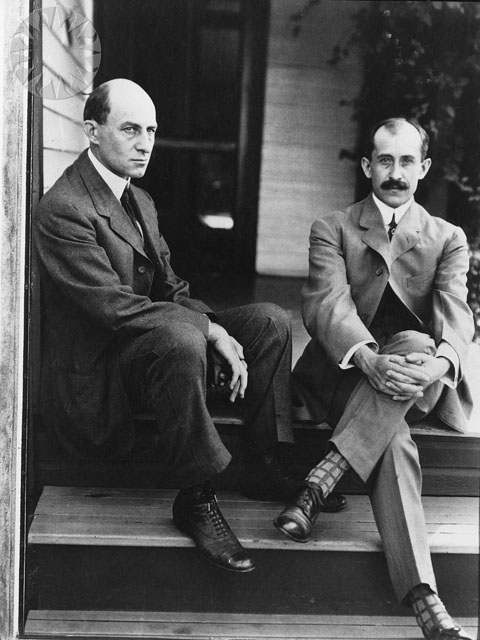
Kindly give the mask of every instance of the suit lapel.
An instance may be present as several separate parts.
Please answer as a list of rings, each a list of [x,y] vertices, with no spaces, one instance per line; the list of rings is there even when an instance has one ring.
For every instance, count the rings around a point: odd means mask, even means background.
[[[93,204],[98,214],[109,219],[111,229],[120,236],[137,251],[147,258],[142,240],[139,234],[134,228],[122,206],[111,190],[90,162],[86,151],[81,154],[78,160],[79,171],[86,187],[92,199]]]
[[[143,195],[141,190],[131,184],[131,194],[137,217],[141,225],[144,235],[145,246],[147,249],[147,253],[154,263],[163,269],[163,264],[157,249],[160,245],[160,237],[158,229],[158,224],[156,212],[150,201]]]
[[[405,253],[417,245],[420,240],[420,231],[421,227],[419,207],[415,200],[402,218],[395,231],[391,245],[391,256],[392,262],[396,260]]]
[[[363,242],[381,255],[389,269],[392,263],[405,253],[417,245],[420,240],[421,221],[419,205],[414,201],[402,218],[390,243],[381,214],[370,195],[365,201],[359,219],[360,226],[366,229],[362,237]]]
[[[389,270],[392,259],[390,243],[388,237],[381,214],[375,204],[371,195],[364,201],[359,220],[359,225],[366,230],[362,236],[362,241],[368,246],[381,255]]]

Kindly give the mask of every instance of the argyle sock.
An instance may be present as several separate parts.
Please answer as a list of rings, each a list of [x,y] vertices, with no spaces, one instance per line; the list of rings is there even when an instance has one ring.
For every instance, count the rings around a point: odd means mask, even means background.
[[[339,453],[332,449],[322,460],[317,466],[310,471],[306,478],[307,482],[314,485],[320,489],[324,499],[330,494],[338,482],[350,466],[346,459]]]
[[[438,595],[430,589],[429,585],[423,584],[419,584],[409,592],[409,600],[412,606],[418,624],[427,639],[434,629],[445,630],[454,628],[458,626],[448,613]]]

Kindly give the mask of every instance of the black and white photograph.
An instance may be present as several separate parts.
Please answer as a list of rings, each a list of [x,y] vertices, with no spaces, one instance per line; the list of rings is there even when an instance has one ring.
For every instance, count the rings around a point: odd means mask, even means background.
[[[188,640],[479,640],[480,458],[480,1],[386,0],[4,0],[0,4],[0,139],[2,146],[0,196],[0,640]]]

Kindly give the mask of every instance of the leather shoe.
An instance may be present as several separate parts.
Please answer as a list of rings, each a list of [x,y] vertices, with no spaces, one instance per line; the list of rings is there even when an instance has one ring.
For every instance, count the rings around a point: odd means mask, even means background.
[[[200,554],[210,562],[218,567],[232,571],[244,573],[252,571],[255,567],[253,559],[246,552],[229,526],[219,508],[215,492],[209,484],[199,486],[180,491],[176,496],[173,506],[173,522],[178,529],[193,539]]]
[[[447,640],[451,639],[464,640],[472,640],[472,637],[463,630],[459,625],[455,623],[455,626],[449,629],[442,628],[436,627],[432,629],[427,632],[424,629],[423,633],[426,640]]]
[[[274,501],[287,502],[296,496],[305,483],[304,479],[296,476],[289,470],[289,465],[281,460],[278,454],[273,451],[269,451],[261,453],[255,462],[248,467],[248,471],[242,480],[241,487],[242,494],[249,499],[269,502]],[[333,491],[322,504],[320,510],[326,512],[336,512],[345,508],[347,501],[345,496]]]
[[[286,507],[274,521],[274,524],[278,530],[297,542],[307,542],[313,528],[314,523],[321,511],[325,511],[326,501],[323,497],[322,492],[312,484],[308,483],[304,483],[293,503]]]

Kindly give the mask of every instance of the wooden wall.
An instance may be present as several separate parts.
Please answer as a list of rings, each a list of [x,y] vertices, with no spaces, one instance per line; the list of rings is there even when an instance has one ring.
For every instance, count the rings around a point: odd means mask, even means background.
[[[312,8],[303,21],[300,34],[293,38],[290,16],[306,6],[306,0],[272,0],[266,95],[257,249],[257,271],[262,274],[302,276],[307,272],[308,235],[312,221],[323,214],[350,203],[354,199],[355,167],[351,160],[339,160],[339,152],[342,147],[351,148],[354,143],[356,129],[350,118],[351,109],[339,106],[340,101],[356,95],[362,80],[360,61],[357,55],[335,67],[327,63],[334,45],[345,40],[352,25],[351,16],[363,3],[351,0],[323,0]]]
[[[74,95],[68,98],[60,99],[44,99],[43,116],[43,175],[44,191],[48,190],[64,170],[68,166],[73,162],[81,151],[87,147],[87,140],[83,132],[83,108],[87,93],[91,91],[93,85],[85,89],[84,93]],[[68,69],[69,53],[68,48],[63,46],[55,39],[44,33],[43,38],[43,51],[44,63],[57,71],[61,76],[64,69]],[[62,7],[74,10],[93,22],[93,0],[63,0],[57,4]]]

